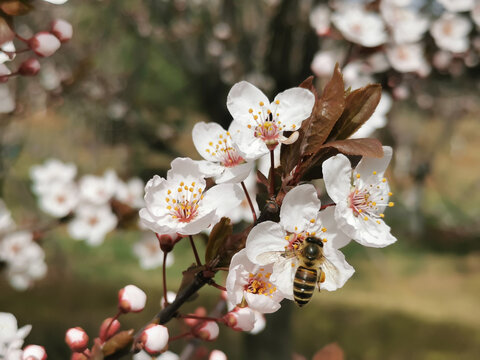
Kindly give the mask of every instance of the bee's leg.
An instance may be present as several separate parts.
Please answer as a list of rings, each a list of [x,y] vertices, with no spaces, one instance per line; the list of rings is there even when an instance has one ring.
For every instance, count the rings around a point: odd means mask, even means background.
[[[325,280],[325,274],[320,268],[318,272],[317,283],[317,287],[319,292],[320,292],[320,288],[321,282],[322,284]]]

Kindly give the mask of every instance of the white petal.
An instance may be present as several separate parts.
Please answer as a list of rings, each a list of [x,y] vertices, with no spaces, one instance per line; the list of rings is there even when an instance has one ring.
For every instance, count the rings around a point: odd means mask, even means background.
[[[351,181],[351,164],[347,157],[341,154],[339,154],[326,160],[322,165],[323,176],[327,192],[330,197],[336,203],[340,202],[342,199],[346,199],[350,195]]]
[[[238,119],[248,117],[250,118],[249,109],[253,110],[255,114],[260,110],[260,103],[263,102],[267,107],[270,102],[263,92],[249,82],[243,81],[235,84],[231,89],[227,97],[227,108],[234,119]]]
[[[315,102],[315,97],[312,92],[306,89],[296,87],[286,90],[275,97],[274,103],[272,103],[273,108],[272,111],[274,114],[278,113],[279,115],[278,119],[281,121],[283,126],[285,127],[284,130],[294,130],[299,128],[304,120],[310,116]],[[276,101],[279,101],[279,105],[275,108]]]
[[[316,220],[318,211],[320,210],[321,203],[317,196],[317,192],[314,186],[310,184],[304,184],[296,187],[288,192],[284,198],[280,212],[280,224],[288,231],[297,233],[308,229],[311,224],[310,220]]]
[[[245,299],[252,310],[258,311],[262,313],[272,313],[277,311],[281,307],[279,301],[276,301],[268,296],[264,295],[253,294],[246,291],[245,295]]]
[[[287,298],[291,300],[293,299],[293,283],[295,274],[298,267],[298,263],[296,258],[284,259],[286,258],[281,258],[276,262],[274,263],[273,272],[270,279],[284,295]]]
[[[360,174],[361,177],[367,177],[373,174],[374,170],[380,177],[385,171],[392,157],[392,148],[388,146],[383,147],[384,152],[384,156],[382,158],[364,157],[362,158],[355,169],[355,174]]]
[[[198,164],[189,158],[185,157],[186,158],[177,158],[173,160],[171,164],[171,169],[167,173],[167,180],[179,181],[183,181],[187,183],[196,182],[200,184],[202,181],[204,185],[204,177],[199,168]]]
[[[247,178],[254,166],[254,162],[247,162],[247,163],[236,165],[238,166],[223,168],[224,172],[216,178],[216,184],[225,183],[238,183],[245,180]]]
[[[197,234],[205,230],[210,225],[215,221],[216,217],[213,210],[204,215],[199,215],[193,220],[187,223],[182,224],[177,222],[177,225],[181,225],[181,227],[176,227],[172,226],[170,231],[174,231],[180,234],[185,235],[192,235]]]
[[[224,171],[225,169],[226,168],[218,163],[213,162],[209,161],[201,160],[199,161],[194,161],[198,166],[202,174],[207,178],[220,176]]]
[[[275,262],[288,244],[288,241],[284,239],[285,233],[280,224],[270,221],[265,221],[255,226],[250,232],[247,238],[246,245],[246,250],[248,258],[254,263],[261,265],[266,265],[270,263]]]
[[[238,121],[233,120],[231,127],[231,136],[237,149],[244,159],[248,161],[251,160],[255,160],[270,152],[264,141],[259,138],[254,136],[254,129],[253,127],[249,129],[248,127]]]
[[[202,206],[209,210],[214,210],[218,218],[224,216],[228,216],[228,212],[235,207],[240,206],[244,196],[243,192],[239,186],[235,184],[220,184],[211,188],[206,192],[202,201]]]
[[[322,265],[322,269],[325,273],[325,281],[320,284],[320,288],[330,291],[334,291],[342,287],[355,271],[351,265],[347,263],[343,254],[338,250],[328,246],[324,246],[324,253],[330,264]]]
[[[341,248],[347,245],[351,241],[350,237],[340,230],[337,223],[335,219],[335,207],[331,206],[321,211],[318,216],[318,220],[325,229],[326,227],[325,237],[328,243],[333,247],[337,249]]]
[[[221,135],[226,137],[226,131],[218,124],[214,122],[208,123],[203,122],[199,122],[194,125],[192,132],[192,137],[194,145],[199,154],[205,159],[211,161],[219,161],[216,157],[211,155],[211,152],[206,151],[207,149],[212,150],[212,146],[208,143],[216,144],[219,137]]]

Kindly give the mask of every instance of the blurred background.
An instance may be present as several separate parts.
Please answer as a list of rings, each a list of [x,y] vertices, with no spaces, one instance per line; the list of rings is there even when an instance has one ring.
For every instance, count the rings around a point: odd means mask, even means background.
[[[155,174],[164,176],[175,156],[188,156],[200,160],[191,140],[191,129],[197,121],[216,121],[226,128],[231,120],[225,105],[228,91],[235,82],[247,79],[271,97],[315,74],[318,90],[323,87],[337,61],[343,69],[347,86],[358,87],[375,81],[383,84],[385,103],[365,137],[376,137],[395,150],[388,176],[396,206],[388,210],[387,221],[399,242],[385,249],[370,249],[351,243],[343,251],[356,273],[340,291],[317,294],[307,308],[284,307],[291,325],[277,334],[267,327],[263,344],[275,344],[276,337],[286,340],[286,348],[308,359],[322,347],[335,341],[344,351],[346,359],[477,359],[480,352],[480,313],[477,308],[480,295],[480,132],[479,111],[480,67],[479,6],[458,5],[469,1],[416,1],[212,0],[73,0],[57,6],[38,0],[30,14],[15,18],[17,32],[25,38],[47,28],[50,21],[60,17],[72,23],[75,36],[54,55],[41,60],[41,70],[37,77],[12,79],[0,86],[0,195],[19,229],[50,228],[40,239],[49,272],[22,291],[13,288],[5,271],[0,270],[0,311],[16,314],[19,325],[32,324],[33,329],[26,342],[45,345],[50,359],[68,359],[70,352],[63,340],[66,328],[78,325],[94,335],[103,319],[116,313],[116,292],[130,282],[147,291],[149,305],[141,314],[125,316],[124,325],[138,328],[157,312],[162,291],[161,268],[143,269],[132,247],[143,236],[134,223],[120,223],[97,248],[71,238],[65,225],[50,227],[53,217],[41,211],[32,192],[31,167],[52,158],[77,165],[77,178],[87,174],[101,175],[112,168],[123,181],[137,176],[145,182]],[[219,341],[205,346],[222,350],[232,359],[259,358],[260,341],[222,327]],[[184,269],[193,261],[188,244],[182,242],[174,251],[175,261],[168,269],[168,288],[176,292]],[[217,289],[202,289],[199,298],[185,307],[192,311],[199,305],[214,305],[218,296]],[[180,353],[185,343],[177,340],[170,350]],[[173,321],[171,333],[176,333],[181,326]],[[450,47],[461,42],[468,44],[461,48]]]

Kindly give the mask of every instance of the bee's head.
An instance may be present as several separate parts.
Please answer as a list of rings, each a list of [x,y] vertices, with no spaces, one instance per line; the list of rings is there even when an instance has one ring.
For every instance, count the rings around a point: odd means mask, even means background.
[[[305,257],[309,260],[313,261],[318,259],[322,256],[322,252],[321,248],[323,247],[323,243],[320,239],[312,237],[307,237],[305,240],[306,243],[303,249],[303,253]]]

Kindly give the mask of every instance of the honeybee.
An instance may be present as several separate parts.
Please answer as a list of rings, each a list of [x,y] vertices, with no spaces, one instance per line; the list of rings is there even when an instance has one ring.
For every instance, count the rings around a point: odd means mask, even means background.
[[[298,248],[293,251],[300,263],[296,270],[293,282],[293,293],[296,304],[301,307],[307,304],[312,297],[316,286],[320,292],[320,284],[325,281],[326,275],[336,278],[339,270],[324,256],[322,239],[310,236],[306,238]]]

